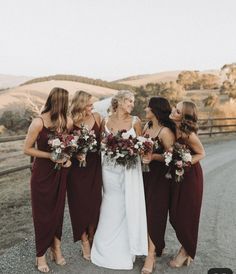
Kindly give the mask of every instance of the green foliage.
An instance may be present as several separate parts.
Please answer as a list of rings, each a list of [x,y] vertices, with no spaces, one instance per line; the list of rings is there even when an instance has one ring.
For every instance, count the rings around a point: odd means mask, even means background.
[[[220,89],[221,93],[226,93],[231,98],[236,99],[236,63],[231,63],[233,64],[227,64],[223,66],[221,70],[223,74],[224,72],[227,79],[227,80],[224,81]]]
[[[178,76],[178,77],[176,82],[182,86],[183,86],[185,90],[187,90],[200,89],[201,85],[199,81],[200,77],[199,72],[197,71],[182,71]]]
[[[28,109],[27,108],[23,114],[22,114],[19,112],[8,111],[4,111],[0,119],[0,124],[4,126],[5,128],[14,132],[16,132],[20,130],[26,131],[30,124],[32,120],[36,115],[32,110]]]
[[[177,80],[176,82],[180,84],[182,86],[187,90],[207,89],[218,89],[219,87],[219,78],[217,75],[211,74],[201,74],[197,71],[182,71],[178,76]]]
[[[161,96],[166,98],[171,102],[169,103],[174,104],[179,101],[182,100],[184,95],[185,95],[185,91],[183,87],[177,83],[172,81],[171,82],[149,83],[145,86],[141,86],[136,88],[135,91],[136,97],[134,110],[134,114],[139,116],[142,118],[145,114],[144,109],[146,106],[150,98],[156,96]]]
[[[202,74],[199,81],[200,81],[201,87],[203,89],[219,89],[220,87],[219,81],[219,77],[217,75],[211,74]]]
[[[72,81],[77,82],[89,84],[118,90],[127,89],[133,89],[129,85],[121,84],[114,82],[109,82],[102,80],[98,79],[94,79],[86,77],[78,76],[74,75],[70,75],[56,74],[58,75],[54,75],[36,78],[28,81],[20,85],[25,85],[34,83],[47,81],[54,80]]]

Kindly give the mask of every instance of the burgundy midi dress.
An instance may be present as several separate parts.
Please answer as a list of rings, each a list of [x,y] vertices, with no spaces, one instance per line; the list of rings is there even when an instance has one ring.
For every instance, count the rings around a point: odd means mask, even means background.
[[[98,222],[102,197],[102,180],[101,161],[101,157],[98,151],[94,152],[88,152],[86,158],[86,167],[79,167],[79,162],[76,158],[72,158],[72,165],[70,170],[68,179],[67,192],[68,202],[73,233],[74,240],[75,242],[80,240],[83,233],[88,231],[89,227],[91,226],[96,229]],[[94,130],[98,144],[100,139],[100,130],[98,125],[96,120],[92,129]],[[78,130],[78,127],[74,126],[74,130]]]
[[[61,239],[63,222],[66,192],[67,177],[69,168],[54,169],[55,163],[49,159],[43,158],[35,158],[32,169],[31,184],[32,213],[35,232],[35,240],[37,257],[43,256],[47,250],[52,245],[55,235],[59,240]],[[54,133],[43,125],[43,129],[39,134],[36,143],[39,150],[50,152],[50,148],[48,144],[49,135]]]

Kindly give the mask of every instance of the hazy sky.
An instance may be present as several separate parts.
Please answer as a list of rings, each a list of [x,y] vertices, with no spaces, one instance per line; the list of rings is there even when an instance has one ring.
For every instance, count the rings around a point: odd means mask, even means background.
[[[94,0],[0,0],[0,74],[6,74],[40,76],[59,73],[74,74],[90,77],[111,80],[132,75],[158,72],[167,70],[190,69],[202,70],[206,69],[219,68],[224,64],[236,61],[236,0],[230,0]]]

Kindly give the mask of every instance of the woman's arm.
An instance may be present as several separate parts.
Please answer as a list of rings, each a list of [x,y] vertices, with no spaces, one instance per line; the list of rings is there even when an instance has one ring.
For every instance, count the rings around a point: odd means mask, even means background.
[[[192,164],[194,164],[198,162],[204,158],[205,156],[205,151],[203,146],[199,138],[196,133],[191,133],[188,138],[185,138],[186,143],[190,146],[189,147],[196,153],[193,155],[192,156]]]
[[[40,118],[35,118],[32,122],[28,130],[28,132],[25,140],[24,149],[24,153],[27,155],[34,156],[32,157],[45,158],[50,159],[50,154],[49,152],[41,151],[35,148],[34,145],[37,139],[37,138],[43,127],[43,124]]]
[[[141,120],[137,117],[136,116],[136,120],[134,124],[134,129],[136,133],[137,136],[141,136],[142,134],[142,129]]]

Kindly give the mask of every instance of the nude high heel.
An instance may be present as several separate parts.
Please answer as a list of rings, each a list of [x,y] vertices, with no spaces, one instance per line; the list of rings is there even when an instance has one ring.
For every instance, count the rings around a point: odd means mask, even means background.
[[[90,244],[89,240],[82,241],[81,239],[81,249],[82,249],[81,251],[82,255],[85,260],[90,261],[91,259],[91,251]]]
[[[62,266],[66,265],[66,261],[64,257],[61,255],[61,251],[60,253],[60,256],[57,255],[56,249],[55,249],[51,247],[50,252],[50,257],[51,261],[55,261],[56,264]]]
[[[156,267],[156,255],[154,252],[153,256],[153,260],[152,265],[151,267],[146,267],[144,262],[144,266],[141,271],[141,274],[151,274],[155,271]],[[151,259],[151,256],[147,256],[146,259],[149,258]],[[146,260],[145,261],[146,263]]]
[[[175,268],[179,268],[183,266],[184,265],[189,266],[193,260],[190,256],[186,255],[182,255],[181,252],[181,248],[180,250],[175,258],[169,262],[170,267]]]
[[[38,261],[38,257],[36,257],[35,266],[37,267],[38,271],[42,272],[43,273],[48,273],[50,269],[49,268],[46,262],[46,260],[44,264],[39,265]]]

